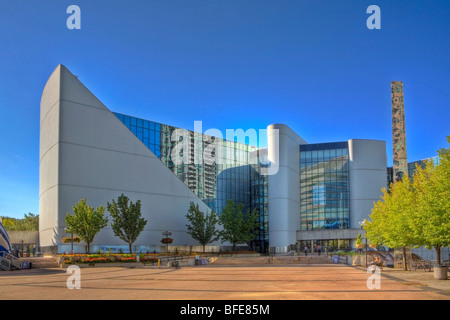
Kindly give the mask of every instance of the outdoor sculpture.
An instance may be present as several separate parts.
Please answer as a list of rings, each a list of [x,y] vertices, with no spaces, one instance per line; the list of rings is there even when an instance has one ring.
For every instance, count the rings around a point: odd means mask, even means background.
[[[0,252],[4,252],[9,253],[11,252],[11,246],[8,234],[2,223],[1,218],[0,219]]]

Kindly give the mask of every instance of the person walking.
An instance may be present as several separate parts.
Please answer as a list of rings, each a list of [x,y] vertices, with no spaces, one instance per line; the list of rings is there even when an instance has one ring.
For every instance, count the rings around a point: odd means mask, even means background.
[[[305,256],[307,256],[308,248],[305,244],[304,250],[305,254]]]

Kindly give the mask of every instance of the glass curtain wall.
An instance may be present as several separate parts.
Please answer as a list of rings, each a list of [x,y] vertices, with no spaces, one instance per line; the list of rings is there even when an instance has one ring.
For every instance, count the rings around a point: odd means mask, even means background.
[[[256,240],[250,244],[256,250],[257,246],[263,251],[268,240],[267,201],[267,179],[259,174],[259,164],[251,164],[251,155],[257,152],[258,147],[205,135],[199,133],[125,115],[114,113],[118,119],[160,159],[163,163],[201,199],[213,210],[220,215],[229,198],[236,203],[244,203],[244,210],[258,209],[260,216],[261,227]],[[182,148],[177,154],[184,159],[182,163],[175,163],[172,159],[172,154],[178,143],[183,145],[183,141],[189,143],[189,148]],[[211,164],[203,159],[204,152],[214,160]],[[207,148],[214,142],[215,148]],[[173,136],[177,137],[176,141],[172,141]]]
[[[338,142],[336,143],[310,144],[300,146],[300,222],[301,220],[300,230],[349,229],[349,155],[347,142]]]

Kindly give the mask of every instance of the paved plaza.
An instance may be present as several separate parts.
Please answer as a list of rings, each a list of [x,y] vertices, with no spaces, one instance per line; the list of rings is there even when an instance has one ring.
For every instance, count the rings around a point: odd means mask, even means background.
[[[450,280],[441,280],[438,287],[431,285],[439,280],[432,280],[433,273],[404,273],[397,271],[383,271],[379,289],[368,290],[367,279],[371,276],[364,269],[342,265],[323,264],[319,265],[274,265],[218,266],[212,265],[175,268],[159,268],[155,267],[143,268],[93,267],[81,268],[81,289],[67,289],[67,281],[70,275],[66,273],[66,269],[54,268],[24,270],[9,272],[0,272],[0,300],[24,300],[28,299],[39,300],[91,300],[95,299],[108,300],[118,299],[125,300],[300,300],[330,300],[339,299],[376,300],[380,299],[395,300],[450,300]],[[429,285],[417,279],[429,279]],[[402,278],[402,274],[412,279]]]

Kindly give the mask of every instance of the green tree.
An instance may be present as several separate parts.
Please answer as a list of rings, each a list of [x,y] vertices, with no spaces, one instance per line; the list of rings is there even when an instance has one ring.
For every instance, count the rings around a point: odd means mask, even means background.
[[[16,220],[18,219],[6,217],[2,216],[2,223],[6,230],[9,231],[16,231]]]
[[[403,261],[404,269],[407,270],[406,251],[406,247],[411,246],[417,246],[419,242],[415,230],[416,226],[412,223],[412,219],[415,209],[415,195],[409,178],[405,176],[402,180],[391,184],[389,191],[383,188],[383,193],[382,200],[378,201],[375,205],[370,216],[370,221],[368,221],[364,227],[367,239],[373,244],[379,245],[383,244],[391,248],[403,248]]]
[[[132,245],[137,239],[148,222],[141,215],[141,201],[137,200],[135,204],[126,196],[123,194],[118,197],[117,204],[113,199],[111,203],[107,202],[107,208],[113,219],[111,225],[115,235],[124,241],[129,244],[129,252],[132,253]]]
[[[438,266],[441,262],[441,256],[440,252],[442,247],[450,246],[450,148],[438,150],[440,164],[436,165],[431,161],[427,161],[424,168],[418,166],[413,177],[413,185],[416,192],[415,196],[416,210],[413,220],[415,227],[416,234],[420,239],[420,243],[430,249],[435,248],[436,252]],[[446,139],[450,144],[450,135]]]
[[[87,204],[86,199],[81,199],[73,208],[73,215],[67,213],[65,219],[67,227],[67,231],[74,234],[78,235],[80,239],[87,243],[87,253],[90,253],[90,245],[93,241],[96,235],[106,226],[108,222],[108,218],[104,216],[105,208],[101,206],[95,209]]]
[[[199,242],[203,247],[203,254],[205,251],[205,246],[209,243],[213,242],[219,239],[219,233],[216,227],[219,221],[217,216],[214,211],[206,214],[199,209],[199,205],[192,202],[190,202],[190,206],[186,217],[190,223],[189,225],[186,225],[187,229],[187,233],[195,240]]]
[[[243,213],[244,204],[240,203],[236,205],[233,200],[228,200],[226,206],[225,206],[219,219],[220,223],[223,227],[223,231],[220,232],[220,237],[222,242],[231,242],[234,251],[236,245],[248,243],[255,238],[258,226],[259,213],[256,209],[251,212],[249,208],[246,213]]]
[[[410,246],[417,247],[423,245],[430,249],[435,247],[437,258],[437,264],[441,263],[440,248],[450,246],[450,148],[439,150],[439,164],[435,165],[432,161],[427,161],[424,168],[417,166],[411,181],[408,177],[391,185],[389,191],[383,189],[382,200],[377,202],[372,210],[369,223],[365,227],[368,239],[373,243],[378,245],[383,243],[387,246],[393,248]],[[446,138],[450,144],[450,136]],[[406,260],[404,264],[406,269]]]
[[[7,231],[39,231],[39,215],[36,215],[32,213],[28,213],[30,214],[25,214],[23,219],[19,219],[6,217],[2,217],[3,219],[3,224]]]
[[[39,231],[39,215],[36,215],[32,213],[28,213],[30,214],[25,214],[24,222],[26,231]]]

